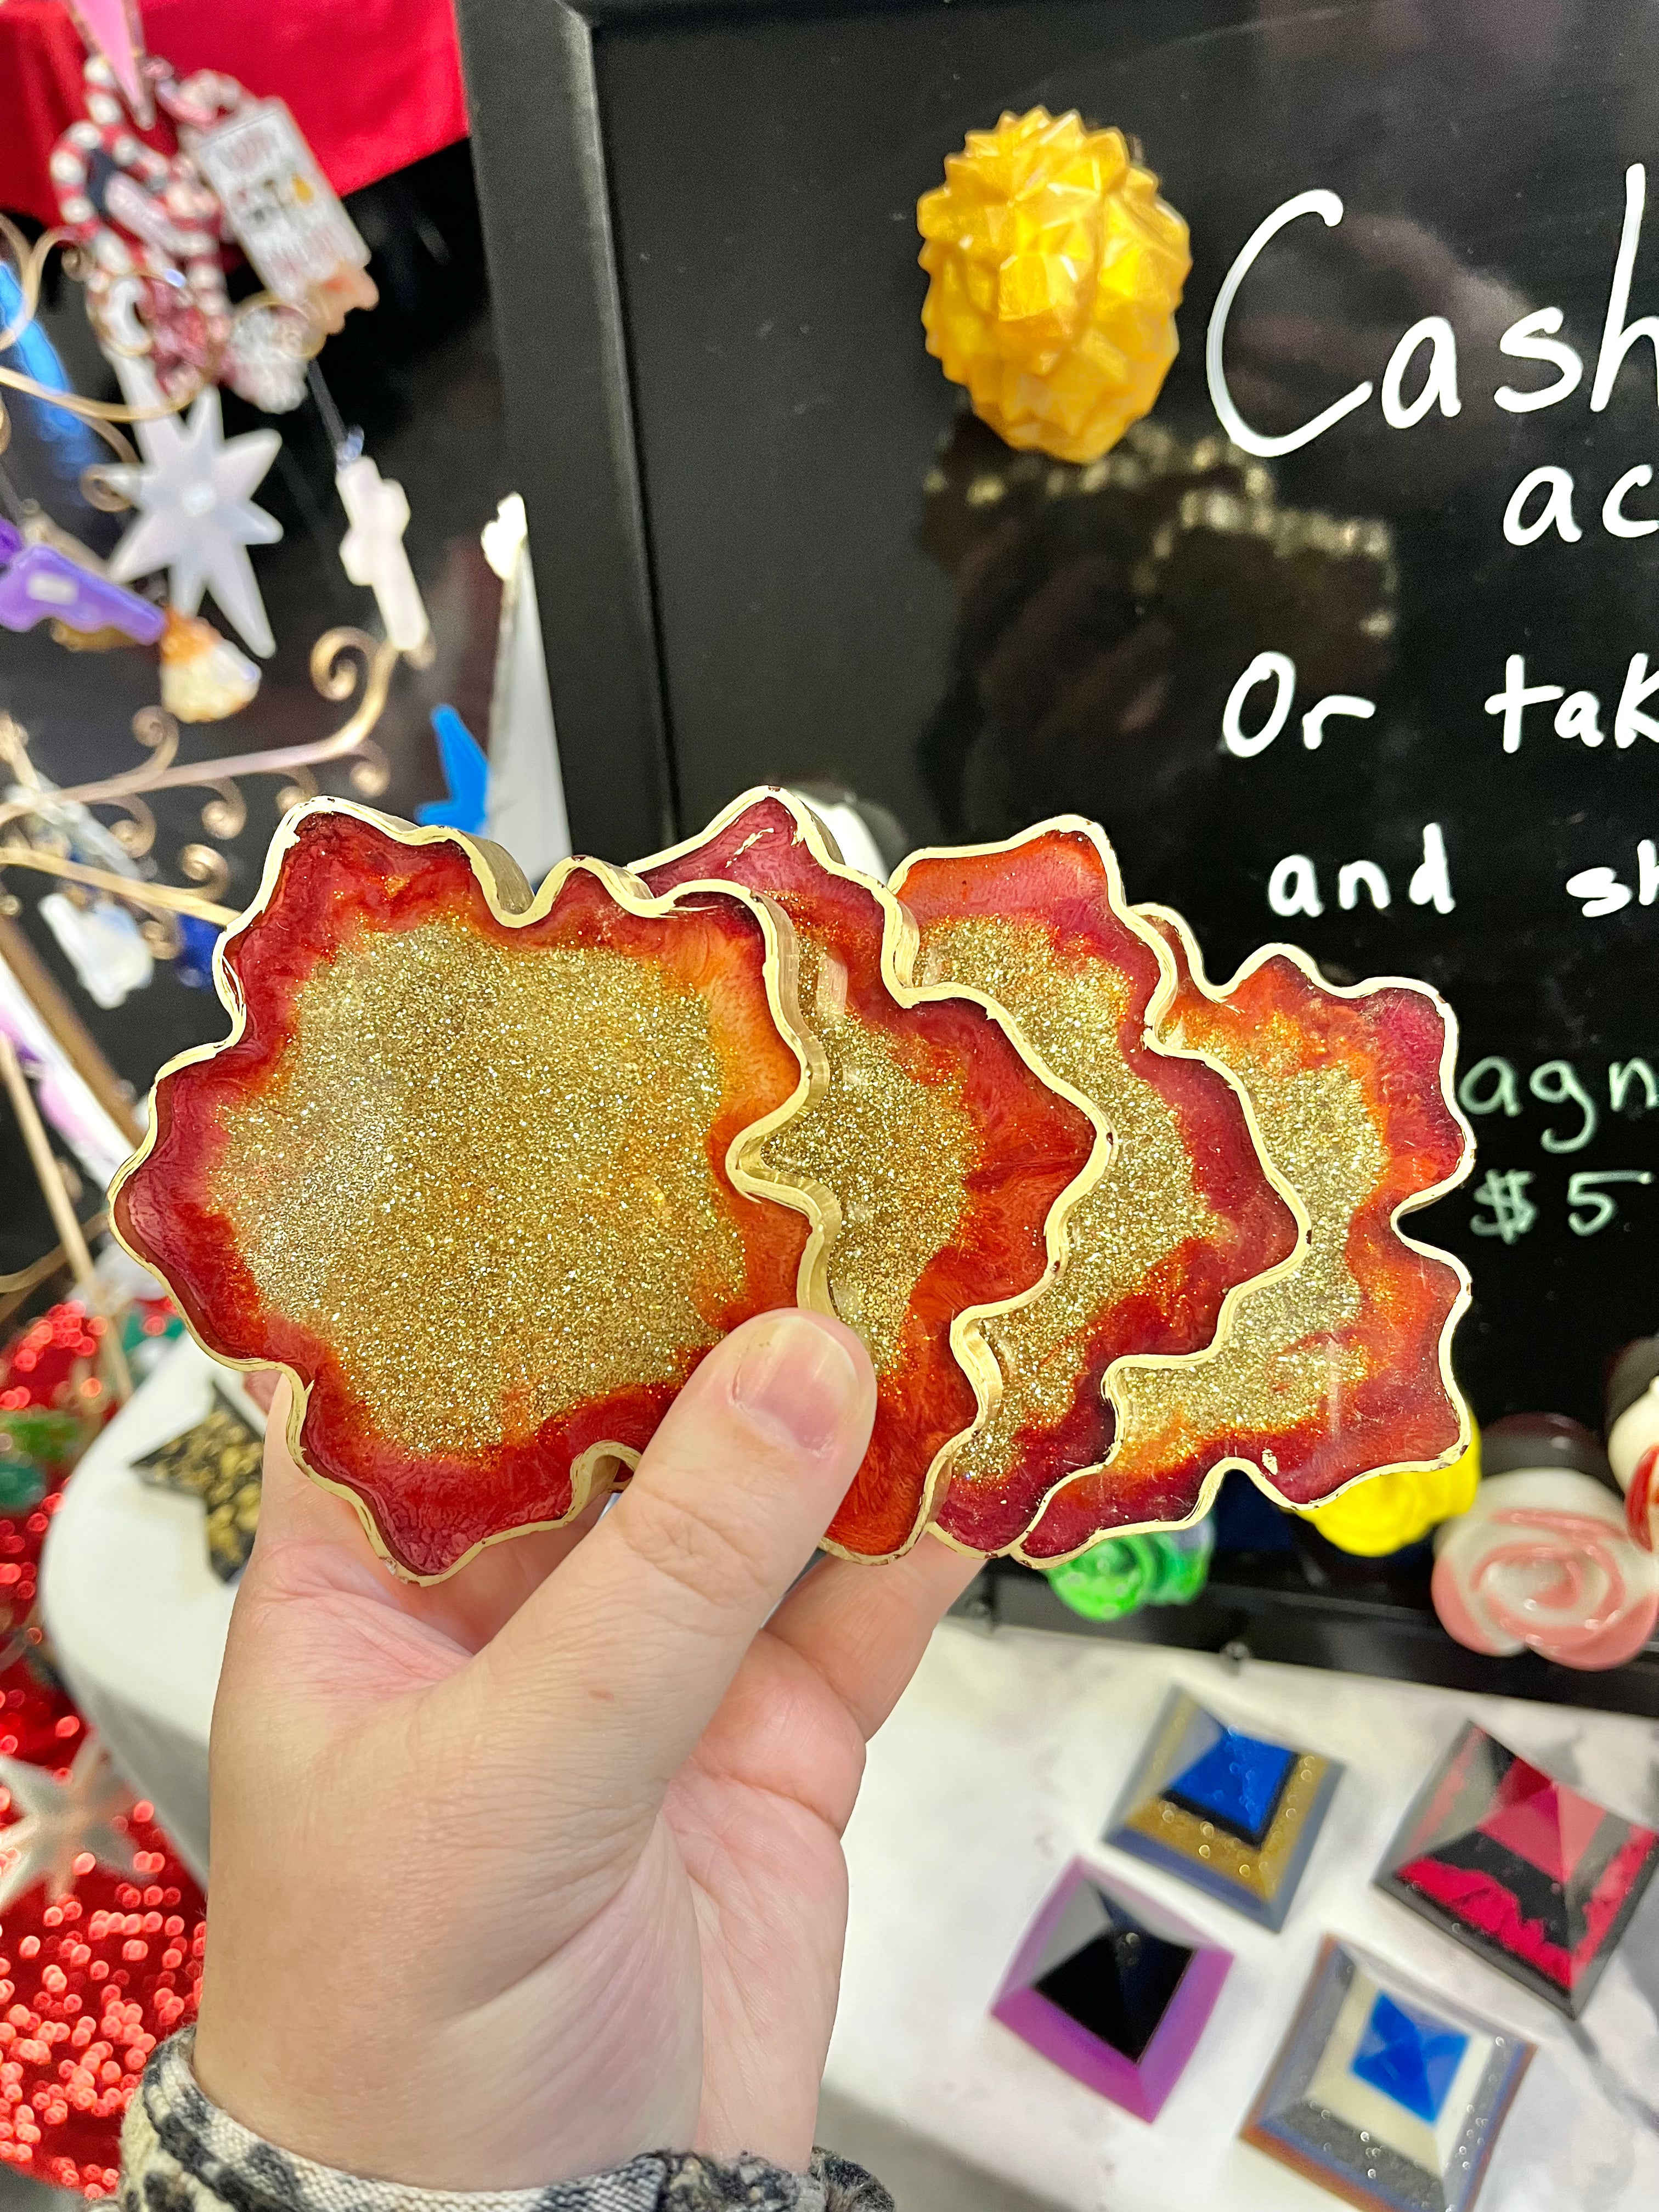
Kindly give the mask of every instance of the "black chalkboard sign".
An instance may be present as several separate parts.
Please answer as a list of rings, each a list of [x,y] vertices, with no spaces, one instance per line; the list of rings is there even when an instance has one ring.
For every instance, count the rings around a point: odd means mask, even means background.
[[[831,775],[892,810],[915,842],[998,837],[1063,809],[1097,816],[1115,840],[1132,896],[1181,907],[1221,976],[1267,938],[1297,940],[1340,978],[1395,972],[1431,979],[1462,1018],[1462,1097],[1480,1143],[1474,1181],[1417,1224],[1471,1265],[1477,1290],[1457,1365],[1479,1418],[1546,1408],[1599,1424],[1603,1363],[1659,1319],[1650,1262],[1659,1218],[1659,213],[1657,0],[1108,0],[846,7],[472,0],[463,9],[500,320],[577,839],[618,858],[653,848],[755,781]],[[968,131],[1037,103],[1132,133],[1190,226],[1194,264],[1178,322],[1182,349],[1149,425],[1092,471],[1014,455],[972,420],[923,348],[915,205]]]

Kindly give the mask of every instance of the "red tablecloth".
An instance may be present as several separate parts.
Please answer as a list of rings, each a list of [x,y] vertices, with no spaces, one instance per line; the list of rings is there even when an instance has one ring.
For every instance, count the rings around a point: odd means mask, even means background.
[[[278,94],[288,102],[337,191],[349,192],[466,135],[467,124],[451,0],[141,0],[149,50],[173,62],[181,73],[208,65],[231,73],[257,95]],[[46,165],[57,138],[81,112],[83,46],[61,0],[0,0],[0,209],[53,222],[57,211]]]

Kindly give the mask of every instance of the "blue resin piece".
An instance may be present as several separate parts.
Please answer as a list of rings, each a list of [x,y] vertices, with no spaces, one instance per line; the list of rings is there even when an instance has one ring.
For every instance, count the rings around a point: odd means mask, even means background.
[[[1255,1844],[1260,1844],[1270,1825],[1285,1782],[1296,1757],[1291,1749],[1224,1728],[1211,1747],[1170,1783],[1164,1794],[1203,1816],[1213,1819]]]
[[[1380,1991],[1352,2063],[1352,2072],[1431,2126],[1438,2119],[1447,2095],[1468,2046],[1469,2038],[1429,2015],[1417,2013]]]

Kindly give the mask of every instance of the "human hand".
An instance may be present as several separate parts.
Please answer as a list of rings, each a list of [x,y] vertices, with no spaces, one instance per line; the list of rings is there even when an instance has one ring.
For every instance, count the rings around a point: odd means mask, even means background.
[[[866,1743],[908,1681],[937,1618],[968,1581],[975,1564],[931,1540],[887,1567],[826,1560],[791,1591],[864,1455],[874,1411],[874,1382],[863,1346],[839,1322],[793,1312],[753,1320],[709,1353],[672,1408],[627,1489],[598,1526],[529,1534],[490,1548],[443,1584],[398,1583],[373,1557],[352,1510],[305,1480],[285,1448],[286,1384],[272,1412],[258,1537],[236,1604],[213,1726],[211,1913],[195,2068],[205,2093],[246,2125],[286,2148],[331,2166],[419,2186],[473,2190],[535,2186],[602,2170],[652,2148],[754,2154],[794,2170],[805,2166],[837,1994],[847,1900],[841,1835],[856,1798]]]

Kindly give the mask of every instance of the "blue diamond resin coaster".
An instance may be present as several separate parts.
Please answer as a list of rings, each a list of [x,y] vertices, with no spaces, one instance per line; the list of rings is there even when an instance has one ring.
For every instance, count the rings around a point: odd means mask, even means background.
[[[1480,2189],[1498,2132],[1534,2051],[1530,2044],[1412,1984],[1375,1960],[1327,1937],[1296,2018],[1242,2131],[1244,2139],[1366,2212],[1468,2212]]]
[[[1186,1879],[1272,1929],[1282,1926],[1342,1770],[1339,1764],[1225,1723],[1182,1692],[1171,1696],[1105,1833],[1109,1844]]]

